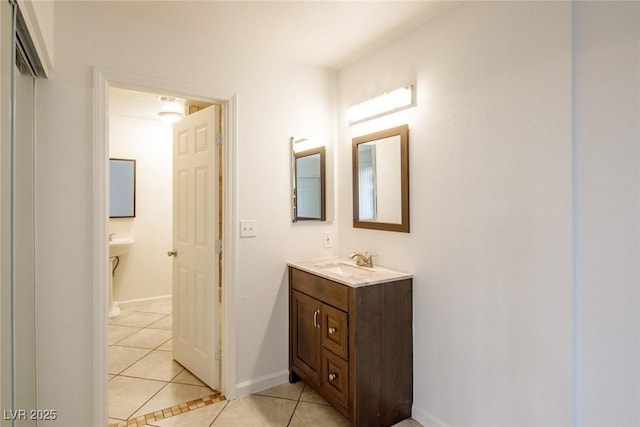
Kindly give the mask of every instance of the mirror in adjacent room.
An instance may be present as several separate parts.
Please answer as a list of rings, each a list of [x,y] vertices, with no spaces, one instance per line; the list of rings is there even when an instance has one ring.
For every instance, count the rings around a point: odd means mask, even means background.
[[[409,184],[408,139],[408,126],[404,125],[370,134],[353,138],[353,227],[402,232],[409,232]]]
[[[326,189],[325,166],[325,147],[321,146],[300,152],[297,152],[292,148],[292,158],[293,162],[292,169],[293,174],[292,187],[293,209],[293,222],[304,221],[326,221]]]
[[[136,179],[136,161],[132,159],[120,159],[110,158],[110,165],[109,173],[110,181],[110,218],[128,218],[135,217]]]

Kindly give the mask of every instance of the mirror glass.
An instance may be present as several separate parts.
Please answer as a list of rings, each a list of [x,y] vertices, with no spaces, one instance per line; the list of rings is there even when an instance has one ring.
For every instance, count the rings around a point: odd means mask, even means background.
[[[325,195],[325,151],[324,147],[316,148],[293,154],[294,161],[293,170],[293,221],[322,221],[326,220]]]
[[[136,161],[131,159],[110,159],[110,218],[120,218],[135,217],[135,192],[136,170]]]
[[[353,139],[353,189],[354,227],[403,232],[409,232],[408,153],[408,125],[398,127],[358,137]]]

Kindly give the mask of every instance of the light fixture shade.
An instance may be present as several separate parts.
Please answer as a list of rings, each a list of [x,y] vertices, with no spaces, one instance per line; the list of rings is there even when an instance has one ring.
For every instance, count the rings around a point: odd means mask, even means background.
[[[160,101],[161,105],[160,111],[158,114],[162,121],[169,124],[172,124],[181,119],[185,116],[185,107],[184,103],[172,96],[159,96],[158,100]]]
[[[181,119],[184,117],[184,114],[179,112],[173,111],[162,111],[158,113],[158,114],[163,122],[170,124],[172,124]]]
[[[346,116],[349,123],[352,124],[378,117],[383,115],[392,113],[415,105],[412,85],[408,85],[391,91],[348,108],[346,111]]]

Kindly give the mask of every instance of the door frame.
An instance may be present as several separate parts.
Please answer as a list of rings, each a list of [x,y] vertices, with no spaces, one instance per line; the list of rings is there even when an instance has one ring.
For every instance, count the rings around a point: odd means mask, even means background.
[[[229,399],[235,398],[237,393],[235,348],[236,342],[235,305],[236,249],[236,176],[237,94],[225,97],[202,97],[202,93],[210,93],[210,89],[196,87],[173,81],[165,81],[147,77],[108,70],[94,69],[93,158],[92,168],[93,172],[92,186],[93,192],[92,208],[93,214],[92,228],[93,252],[92,260],[93,304],[93,412],[94,426],[104,426],[107,420],[107,366],[108,282],[109,272],[107,267],[108,251],[107,171],[109,158],[108,127],[109,87],[114,86],[147,92],[160,93],[222,104],[223,150],[223,236],[224,248],[222,258],[223,271],[221,339],[222,343],[221,392]]]

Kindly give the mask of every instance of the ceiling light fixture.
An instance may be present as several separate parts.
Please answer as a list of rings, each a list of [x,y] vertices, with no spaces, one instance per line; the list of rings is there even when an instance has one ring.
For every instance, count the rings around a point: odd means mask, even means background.
[[[181,119],[184,117],[184,114],[179,112],[171,111],[160,111],[158,114],[163,122],[170,124],[172,124]]]
[[[158,114],[163,122],[170,124],[172,124],[184,117],[184,105],[176,101],[175,97],[164,96],[160,96],[159,99],[161,101],[162,105],[161,111]]]
[[[355,124],[363,121],[368,120],[399,111],[416,105],[414,95],[413,86],[409,85],[391,91],[348,108],[346,111],[346,118],[350,124]]]

